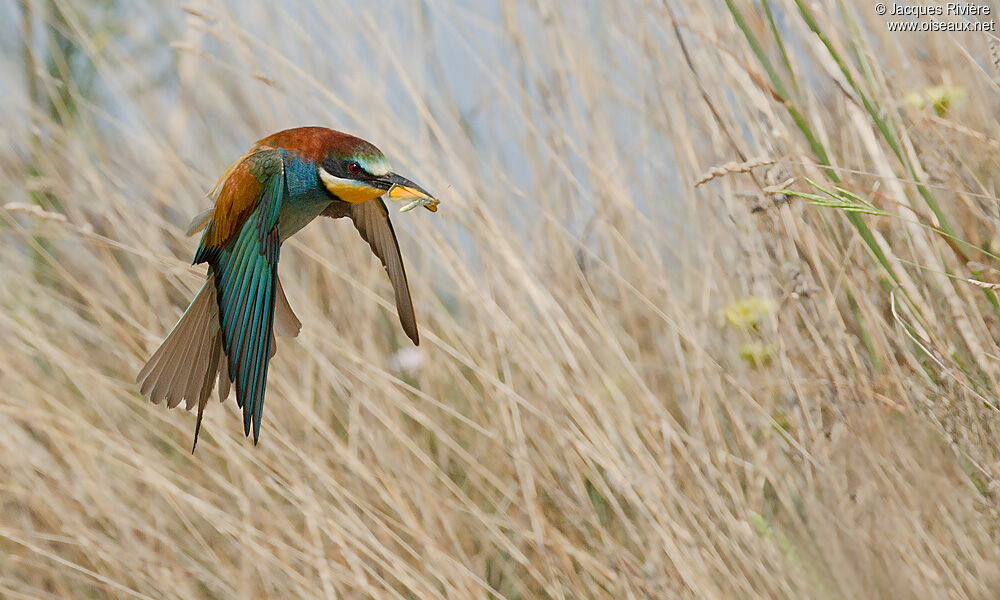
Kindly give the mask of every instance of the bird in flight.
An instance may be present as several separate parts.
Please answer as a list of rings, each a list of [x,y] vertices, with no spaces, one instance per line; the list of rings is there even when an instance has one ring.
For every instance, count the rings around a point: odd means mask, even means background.
[[[218,379],[220,400],[224,401],[235,386],[237,404],[242,410],[245,436],[253,430],[254,444],[258,442],[269,360],[275,352],[274,333],[294,338],[302,327],[284,295],[277,271],[281,244],[318,216],[348,217],[386,269],[394,290],[397,312],[404,331],[414,344],[419,344],[416,321],[399,247],[382,196],[397,200],[409,200],[403,212],[421,205],[435,212],[439,201],[417,184],[392,172],[384,154],[366,140],[323,127],[304,127],[280,131],[259,141],[223,173],[213,190],[215,206],[195,217],[187,235],[203,231],[193,264],[207,263],[209,272],[203,285],[182,316],[136,377],[141,393],[155,403],[166,402],[171,409],[184,400],[187,411],[197,404],[198,411],[192,452],[196,446],[205,405]]]

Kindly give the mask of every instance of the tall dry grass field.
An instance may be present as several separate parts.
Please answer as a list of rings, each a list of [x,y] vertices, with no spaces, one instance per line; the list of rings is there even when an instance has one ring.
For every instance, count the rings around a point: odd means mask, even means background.
[[[984,33],[891,33],[869,3],[778,0],[707,2],[450,1],[358,3],[194,0],[184,5],[98,0],[0,2],[0,521],[0,598],[990,598],[1000,586],[1000,439],[997,268],[1000,48]],[[394,213],[423,337],[416,354],[397,323],[388,278],[348,222],[316,222],[283,249],[280,276],[305,329],[295,340],[281,339],[271,369],[261,442],[256,448],[242,434],[234,401],[209,404],[198,450],[190,454],[194,414],[147,404],[133,384],[135,373],[176,320],[204,276],[190,261],[197,241],[181,233],[218,174],[254,140],[277,129],[315,123],[355,133],[381,146],[396,168],[440,195],[440,212]]]

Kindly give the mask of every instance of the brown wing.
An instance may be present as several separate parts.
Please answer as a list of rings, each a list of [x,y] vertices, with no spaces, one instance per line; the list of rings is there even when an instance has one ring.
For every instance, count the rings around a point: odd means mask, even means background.
[[[335,201],[324,211],[324,215],[334,218],[350,216],[361,237],[368,243],[372,251],[381,261],[387,272],[394,289],[398,316],[405,332],[415,345],[419,345],[419,338],[415,316],[404,267],[397,240],[385,205],[381,199],[377,198],[358,204],[349,204]]]
[[[206,213],[197,216],[189,228],[189,234],[207,227],[208,231],[201,244],[211,247],[222,247],[230,242],[256,207],[263,188],[263,183],[270,174],[269,170],[281,164],[281,155],[276,153],[274,148],[259,145],[249,151],[228,167],[213,187],[212,194],[216,201],[210,215]]]

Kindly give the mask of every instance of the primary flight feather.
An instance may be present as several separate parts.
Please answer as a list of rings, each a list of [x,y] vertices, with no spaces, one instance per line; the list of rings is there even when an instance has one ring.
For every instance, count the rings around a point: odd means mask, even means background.
[[[220,401],[235,387],[237,403],[243,412],[244,433],[259,438],[269,359],[274,355],[274,333],[294,338],[301,326],[284,295],[277,272],[281,244],[317,216],[348,217],[386,269],[394,289],[397,312],[404,331],[416,345],[420,341],[402,259],[386,207],[380,196],[411,200],[404,210],[420,204],[434,212],[439,201],[418,185],[392,172],[383,154],[375,146],[359,138],[323,127],[305,127],[281,131],[261,140],[224,172],[214,190],[215,206],[194,218],[188,234],[204,230],[193,263],[209,265],[206,281],[176,325],[137,376],[137,383],[152,402],[176,406],[183,400],[187,409],[199,407],[192,450],[197,443],[204,408],[218,379]]]

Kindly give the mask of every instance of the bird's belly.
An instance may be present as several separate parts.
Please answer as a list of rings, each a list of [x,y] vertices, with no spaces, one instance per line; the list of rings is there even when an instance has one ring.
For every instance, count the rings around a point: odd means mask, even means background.
[[[281,241],[284,241],[293,235],[322,213],[331,201],[330,195],[324,194],[315,194],[289,195],[283,202],[279,214],[278,227]]]

